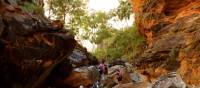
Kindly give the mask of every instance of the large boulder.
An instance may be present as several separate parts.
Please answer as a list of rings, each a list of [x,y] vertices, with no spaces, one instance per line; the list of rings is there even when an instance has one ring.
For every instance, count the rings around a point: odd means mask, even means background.
[[[73,62],[74,67],[75,67],[88,64],[89,62],[89,60],[88,60],[86,55],[84,53],[77,49],[74,49],[73,52],[69,57],[69,58],[71,62],[72,64]]]
[[[186,84],[185,83],[182,79],[180,75],[174,72],[172,72],[168,74],[160,77],[159,78],[153,85],[152,88],[186,88]]]
[[[119,83],[123,84],[132,82],[130,75],[125,66],[121,65],[115,65],[109,68],[108,69],[108,76],[107,74],[105,81],[104,79],[102,83],[105,88],[109,88],[113,87]],[[118,69],[122,69],[123,70],[123,74],[122,81],[120,82],[117,81],[117,77],[116,72]]]
[[[135,72],[136,73],[131,73],[129,74],[132,81],[133,82],[137,83],[146,81],[144,76],[140,74]]]
[[[74,36],[70,30],[64,29],[62,22],[58,20],[51,21],[41,14],[23,12],[21,8],[24,3],[28,1],[36,4],[41,6],[43,5],[42,0],[0,0],[0,84],[0,88],[14,88],[18,87],[22,88],[26,87],[27,88],[44,88],[53,87],[60,88],[67,87],[64,82],[65,78],[69,77],[73,67],[78,67],[86,65],[97,64],[98,62],[85,48],[78,44],[74,38]]]
[[[76,46],[72,53],[68,58],[69,58],[70,62],[73,66],[73,67],[77,67],[75,68],[88,65],[97,65],[98,64],[98,60],[88,52],[87,53],[87,49],[83,47],[79,44],[76,44]]]
[[[100,75],[97,68],[94,66],[90,66],[88,67],[74,68],[72,72],[70,74],[64,81],[64,82],[68,87],[73,88],[79,88],[77,87],[82,86],[88,88],[90,87],[96,82],[100,79]]]
[[[121,65],[125,66],[125,61],[124,61],[120,59],[116,59],[118,60],[114,60],[110,62],[109,63],[109,67],[117,65]]]
[[[42,88],[48,87],[50,83],[54,84],[55,82],[50,81],[46,79],[49,79],[59,81],[61,80],[61,85],[63,79],[60,78],[66,78],[72,69],[72,65],[68,58],[74,49],[77,44],[71,32],[65,29],[61,26],[59,26],[58,22],[52,22],[41,15],[36,15],[28,13],[23,12],[19,5],[18,5],[16,1],[20,2],[21,1],[27,1],[25,0],[0,0],[0,84],[0,88],[17,88],[15,87],[39,88],[42,84],[44,87]]]
[[[108,68],[108,75],[110,75],[116,72],[118,70],[116,69],[126,68],[122,65],[115,65],[113,66]]]

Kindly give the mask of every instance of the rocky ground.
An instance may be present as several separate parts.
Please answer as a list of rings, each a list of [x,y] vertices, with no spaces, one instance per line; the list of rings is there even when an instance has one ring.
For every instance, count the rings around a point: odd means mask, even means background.
[[[119,64],[108,67],[108,74],[104,74],[103,76],[100,76],[96,65],[80,67],[78,68],[74,68],[69,77],[65,79],[65,83],[73,85],[71,88],[199,88],[199,86],[191,85],[187,84],[182,78],[182,77],[179,73],[175,72],[170,72],[166,74],[163,74],[159,77],[155,79],[149,79],[152,78],[148,76],[152,76],[146,72],[145,72],[138,71],[132,68],[136,68],[134,66],[129,63],[125,62],[124,64]],[[121,82],[117,81],[117,75],[115,74],[117,69],[123,69],[123,77]]]
[[[200,15],[199,0],[177,0],[173,2],[170,0],[133,0],[134,11],[136,15],[136,21],[138,29],[146,38],[147,42],[147,46],[141,54],[134,58],[134,63],[128,63],[118,64],[113,62],[109,64],[108,74],[102,79],[99,75],[97,67],[98,61],[92,55],[87,52],[87,50],[77,43],[73,35],[70,31],[63,28],[63,26],[59,20],[51,21],[41,15],[32,14],[23,12],[18,3],[13,0],[0,0],[0,88],[77,88],[81,86],[88,88],[92,87],[98,80],[103,79],[100,83],[104,88],[186,88],[186,86],[190,88],[200,88],[200,54],[199,50],[200,32]],[[115,69],[123,68],[124,72],[123,78],[121,82],[116,81]],[[22,2],[27,0],[18,0]]]
[[[157,79],[153,80],[149,80],[148,75],[144,73],[140,73],[134,70],[135,69],[131,69],[134,68],[133,65],[130,70],[129,67],[131,66],[130,64],[126,62],[126,65],[115,65],[111,67],[108,68],[108,74],[104,75],[104,76],[103,80],[102,77],[99,86],[102,86],[97,88],[186,88],[186,83],[184,82],[179,74],[175,72],[171,72],[167,74],[163,75]],[[118,76],[113,73],[115,73],[117,69],[123,69],[123,76],[122,81],[118,82],[116,77]]]

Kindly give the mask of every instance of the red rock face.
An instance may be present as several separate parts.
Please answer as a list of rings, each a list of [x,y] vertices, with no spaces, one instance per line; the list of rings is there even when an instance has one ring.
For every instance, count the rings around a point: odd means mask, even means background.
[[[135,17],[138,30],[141,34],[145,36],[147,41],[148,47],[143,53],[138,60],[138,66],[144,69],[149,68],[153,68],[154,70],[149,72],[154,75],[156,67],[157,68],[162,68],[163,70],[172,71],[176,71],[180,73],[183,77],[184,80],[189,84],[194,84],[199,85],[200,83],[200,51],[199,53],[200,45],[199,43],[200,39],[200,25],[199,27],[200,21],[200,1],[198,0],[132,0],[133,8],[136,17]]]

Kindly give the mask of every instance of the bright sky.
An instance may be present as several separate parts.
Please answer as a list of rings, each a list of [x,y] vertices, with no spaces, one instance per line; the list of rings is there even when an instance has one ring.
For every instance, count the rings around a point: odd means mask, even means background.
[[[100,11],[98,10],[103,11],[107,12],[111,9],[117,8],[119,5],[119,1],[117,0],[89,0],[88,7],[89,10],[93,10]]]

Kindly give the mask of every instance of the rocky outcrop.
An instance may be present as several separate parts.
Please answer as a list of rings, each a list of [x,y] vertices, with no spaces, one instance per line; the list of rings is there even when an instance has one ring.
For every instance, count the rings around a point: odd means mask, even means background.
[[[64,29],[60,21],[56,20],[57,21],[50,21],[40,14],[41,15],[36,15],[28,13],[23,12],[18,3],[20,2],[24,2],[27,0],[0,0],[0,84],[0,88],[42,88],[55,87],[60,88],[67,87],[64,81],[67,77],[68,78],[73,68],[74,64],[77,66],[81,66],[98,63],[94,58],[88,53],[86,49],[82,47],[75,41],[74,36],[69,30]],[[76,56],[81,56],[81,57],[70,59],[70,56],[74,55],[75,52]],[[72,63],[72,60],[77,60],[79,61],[78,64]],[[83,55],[81,55],[76,53],[77,51]],[[83,60],[78,60],[80,59],[85,59]],[[40,1],[42,0],[37,0]]]
[[[67,87],[73,88],[77,88],[81,86],[88,88],[89,88],[96,82],[100,79],[100,75],[97,68],[94,66],[90,66],[88,67],[74,68],[72,72],[70,73],[69,77],[67,77],[64,81],[65,84],[69,86]]]
[[[185,82],[189,84],[200,85],[200,51],[199,53],[200,45],[200,25],[199,27],[200,21],[200,0],[177,0],[173,1],[169,0],[132,0],[133,8],[134,14],[135,12],[136,24],[139,32],[146,37],[147,43],[147,47],[144,51],[139,57],[135,58],[136,63],[139,68],[145,70],[143,69],[152,68],[148,71],[151,77],[157,77],[163,74],[167,73],[171,71],[176,71],[181,74]],[[157,72],[156,70],[158,67],[162,73]]]
[[[17,4],[13,4],[14,1],[10,0],[7,1],[1,0],[0,7],[1,5],[0,12],[0,34],[1,48],[0,53],[1,51],[0,62],[0,75],[1,83],[0,87],[5,88],[12,88],[18,86],[33,88],[38,88],[44,81],[54,68],[59,64],[68,62],[66,59],[71,53],[75,46],[76,42],[73,36],[70,32],[65,30],[62,28],[58,28],[53,26],[50,21],[40,16],[33,15],[26,13],[22,12],[20,8]],[[70,63],[68,67],[66,71],[70,71]]]
[[[139,73],[135,72],[129,72],[126,66],[120,65],[116,65],[114,66],[113,66],[109,68],[108,69],[108,75],[106,80],[103,81],[105,82],[102,82],[105,88],[151,88],[151,82],[150,84],[146,76],[143,75]],[[122,81],[118,82],[117,79],[116,70],[118,69],[122,69],[123,71]]]
[[[72,66],[75,68],[88,65],[97,65],[98,63],[97,59],[89,53],[88,53],[86,48],[82,47],[81,45],[77,43],[75,48],[70,56],[68,57],[70,61],[71,64],[72,62]]]
[[[47,78],[45,82],[44,87],[48,87],[63,88],[78,88],[79,86],[88,87],[92,86],[97,80],[99,80],[100,75],[99,77],[98,69],[95,67],[90,65],[96,65],[98,62],[96,58],[89,53],[87,52],[86,48],[82,47],[80,44],[76,43],[75,46],[75,47],[72,52],[66,59],[67,60],[63,62],[55,66],[55,67],[52,71]]]
[[[182,79],[180,75],[174,72],[172,72],[166,75],[164,75],[160,77],[159,78],[153,85],[152,88],[186,88],[186,85]]]

